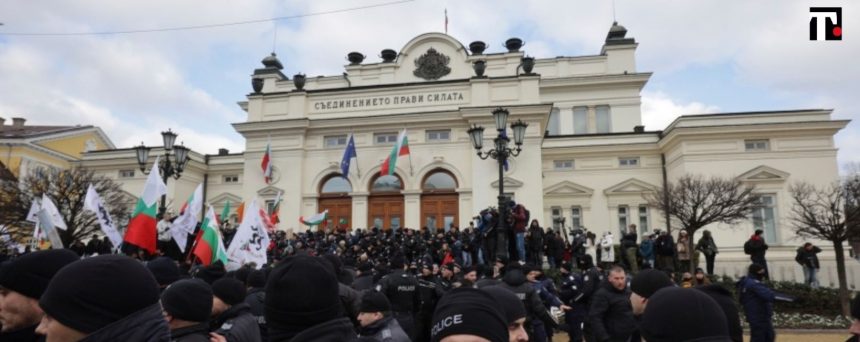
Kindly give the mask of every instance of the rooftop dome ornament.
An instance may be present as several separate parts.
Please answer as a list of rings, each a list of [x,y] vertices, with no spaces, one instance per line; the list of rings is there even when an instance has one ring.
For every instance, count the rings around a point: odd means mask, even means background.
[[[381,53],[380,57],[383,59],[383,63],[388,63],[392,62],[396,59],[397,55],[396,51],[392,49],[385,49],[381,51]]]
[[[485,50],[487,46],[487,44],[482,41],[474,41],[469,44],[469,48],[470,52],[474,55],[478,55],[482,54]]]
[[[607,34],[605,42],[609,45],[626,44],[631,44],[635,43],[635,39],[631,37],[632,38],[626,38],[627,30],[623,25],[619,25],[617,21],[614,21],[613,24]]]
[[[365,58],[365,55],[364,55],[359,52],[350,52],[347,56],[347,60],[349,61],[351,65],[360,65]]]
[[[274,52],[272,52],[269,56],[265,57],[261,62],[266,68],[273,68],[278,70],[282,70],[283,69],[283,65],[282,64],[279,60]]]

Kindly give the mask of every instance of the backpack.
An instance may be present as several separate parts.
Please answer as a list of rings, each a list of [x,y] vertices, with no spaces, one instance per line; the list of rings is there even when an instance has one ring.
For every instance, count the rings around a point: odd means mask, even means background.
[[[743,247],[744,249],[744,253],[748,255],[752,255],[753,253],[752,241],[751,239],[746,241]]]

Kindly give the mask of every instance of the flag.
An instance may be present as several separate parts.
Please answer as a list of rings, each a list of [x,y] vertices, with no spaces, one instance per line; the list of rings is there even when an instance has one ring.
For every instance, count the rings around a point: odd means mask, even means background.
[[[279,217],[279,206],[282,200],[282,193],[283,192],[279,191],[274,203],[272,211],[269,214],[269,219],[272,225],[272,228],[280,222]]]
[[[180,215],[173,223],[170,233],[182,252],[184,253],[186,248],[188,235],[193,234],[198,221],[199,215],[203,208],[203,188],[201,183],[198,186],[189,198],[183,205]]]
[[[303,217],[303,216],[299,218],[300,223],[310,226],[320,225],[326,221],[328,216],[328,211],[327,209],[320,213],[319,213],[307,218],[307,219]]]
[[[227,251],[229,261],[226,268],[229,271],[236,270],[242,266],[252,262],[256,264],[257,269],[261,268],[267,261],[267,250],[270,240],[262,221],[262,216],[251,214],[248,219],[242,221]],[[247,209],[245,209],[252,213],[261,211],[255,200],[252,200]]]
[[[64,248],[62,241],[55,227],[52,215],[43,207],[37,214],[39,223],[41,229],[50,241],[52,249],[60,249]]]
[[[31,222],[35,223],[38,227],[38,211],[41,210],[41,206],[35,198],[31,201],[31,208],[30,208],[25,220]]]
[[[64,221],[62,216],[52,200],[48,197],[46,193],[43,193],[41,205],[41,209],[46,211],[51,217],[54,226],[64,230],[68,229]]]
[[[241,223],[243,221],[244,215],[244,207],[245,203],[244,202],[240,202],[237,208],[237,218],[239,223]]]
[[[150,253],[155,253],[156,247],[157,202],[159,197],[166,194],[167,190],[166,186],[160,176],[158,167],[159,155],[156,159],[146,181],[142,195],[138,200],[133,212],[124,237],[124,241],[146,250]]]
[[[263,172],[265,183],[268,184],[271,182],[272,176],[272,172],[271,149],[271,144],[267,140],[267,145],[262,159],[261,166]]]
[[[357,158],[356,150],[354,143],[353,135],[350,135],[349,139],[340,164],[341,169],[343,178],[348,178],[348,174],[350,169],[351,161],[353,158]]]
[[[228,198],[225,205],[225,206],[222,210],[220,217],[220,222],[226,222],[229,218],[230,206],[230,202]]]
[[[397,158],[400,156],[409,155],[410,153],[406,131],[404,128],[400,133],[394,146],[389,156],[383,162],[380,172],[381,175],[391,175],[395,174]]]
[[[92,184],[90,184],[87,191],[84,203],[84,208],[95,213],[100,225],[101,229],[105,234],[114,246],[119,246],[122,242],[122,238],[110,216],[108,211],[99,195]]]
[[[213,208],[210,205],[201,224],[201,228],[199,238],[192,253],[201,261],[204,266],[208,266],[214,261],[219,260],[226,266],[228,262],[227,253],[224,246],[222,237],[219,230]]]

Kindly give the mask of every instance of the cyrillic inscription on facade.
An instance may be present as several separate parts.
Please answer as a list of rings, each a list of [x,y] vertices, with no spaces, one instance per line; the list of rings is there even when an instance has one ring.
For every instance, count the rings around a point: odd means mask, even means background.
[[[457,103],[465,101],[464,93],[459,91],[447,91],[445,92],[433,92],[414,94],[380,96],[318,101],[313,101],[313,109],[316,111],[321,111],[364,108],[379,108],[401,106],[449,104]]]

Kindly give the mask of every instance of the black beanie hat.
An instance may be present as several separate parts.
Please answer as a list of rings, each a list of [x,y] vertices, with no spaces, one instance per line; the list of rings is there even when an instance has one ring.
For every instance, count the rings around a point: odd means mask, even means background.
[[[100,255],[72,263],[60,270],[51,281],[39,302],[45,313],[64,325],[78,331],[88,334],[159,302],[159,290],[157,282],[150,272],[138,261],[123,255]]]
[[[401,255],[397,255],[393,256],[390,261],[391,268],[394,269],[401,269],[404,267],[405,263],[405,258]]]
[[[161,296],[161,303],[164,311],[178,319],[193,322],[207,322],[211,314],[213,302],[213,292],[211,286],[205,282],[199,279],[184,279],[175,282],[165,289]]]
[[[500,306],[506,319],[506,323],[510,325],[518,319],[525,318],[527,314],[523,302],[511,291],[505,288],[498,286],[491,286],[480,289],[490,294],[497,302]]]
[[[713,341],[730,341],[727,319],[718,303],[704,292],[694,290],[672,287],[659,290],[650,297],[640,323],[641,337],[650,342],[671,342],[694,341],[698,342]]]
[[[246,291],[245,284],[239,280],[234,278],[221,278],[211,284],[213,295],[225,303],[232,306],[243,302],[246,296]]]
[[[431,341],[437,342],[448,336],[462,334],[480,336],[492,342],[505,342],[509,340],[508,325],[499,304],[486,292],[472,288],[456,288],[445,294],[438,303],[433,314],[431,334]]]
[[[270,337],[276,336],[280,339],[288,340],[300,332],[312,326],[342,317],[342,305],[339,299],[339,284],[331,266],[322,259],[305,255],[297,255],[285,259],[271,271],[266,285],[265,306],[265,315],[269,329]]]
[[[224,265],[219,259],[208,266],[201,268],[193,277],[198,278],[210,284],[219,279],[226,275],[226,270]]]
[[[648,298],[660,289],[673,286],[671,279],[662,271],[650,269],[646,269],[641,271],[634,276],[630,283],[631,291],[644,298]]]
[[[370,291],[365,293],[361,300],[359,311],[361,313],[386,312],[391,310],[390,302],[385,295],[379,292],[374,291]]]
[[[253,288],[261,288],[265,287],[266,279],[266,272],[262,270],[254,270],[248,275],[247,282],[247,286]]]
[[[159,285],[163,287],[171,284],[180,278],[180,271],[175,261],[168,257],[158,257],[146,263],[147,269],[152,273]]]
[[[53,249],[51,250],[39,251],[26,254],[15,259],[10,262],[4,267],[2,275],[0,275],[0,286],[34,299],[39,299],[47,288],[53,276],[63,267],[80,259],[77,254],[68,249]]]
[[[233,279],[234,278],[245,284],[249,275],[253,269],[252,268],[247,266],[243,266],[235,271],[233,275]]]
[[[358,265],[358,271],[365,273],[371,272],[373,270],[373,266],[371,263],[367,262],[363,262]]]

